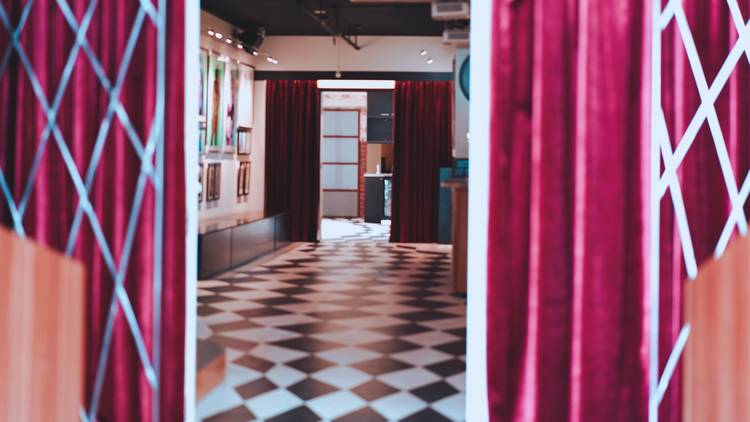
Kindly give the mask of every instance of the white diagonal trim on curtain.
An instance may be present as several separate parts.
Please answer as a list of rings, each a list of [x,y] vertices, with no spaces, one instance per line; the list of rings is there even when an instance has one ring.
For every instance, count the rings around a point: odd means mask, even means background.
[[[57,5],[71,30],[75,33],[75,42],[68,55],[53,100],[49,103],[20,39],[31,12],[34,0],[27,0],[14,27],[4,6],[0,3],[0,22],[10,35],[10,44],[0,59],[0,77],[7,71],[12,54],[16,53],[39,106],[44,112],[47,121],[38,141],[32,164],[19,201],[15,201],[2,168],[0,168],[0,199],[7,203],[16,233],[25,236],[23,221],[49,140],[52,136],[78,196],[78,204],[67,242],[66,253],[73,254],[84,215],[91,227],[100,253],[113,280],[114,288],[110,301],[92,394],[88,409],[81,408],[80,417],[83,422],[95,420],[99,406],[112,344],[115,321],[120,308],[125,317],[147,380],[153,392],[153,420],[159,420],[159,374],[161,323],[161,277],[163,209],[164,123],[166,57],[166,0],[159,0],[158,8],[149,0],[136,0],[139,8],[132,26],[114,83],[109,80],[97,55],[91,47],[86,36],[98,4],[98,0],[90,0],[80,23],[66,0],[57,0]],[[98,170],[109,131],[115,118],[119,120],[133,149],[142,163],[129,216],[120,260],[116,263],[88,194]],[[57,124],[57,116],[77,60],[82,50],[99,82],[109,97],[107,107],[97,133],[92,154],[84,180],[79,172],[74,159]],[[154,218],[154,238],[153,321],[153,348],[150,356],[137,318],[124,285],[147,187],[150,182],[155,191]],[[155,80],[146,82],[156,84],[155,110],[151,121],[151,130],[144,145],[119,98],[140,35],[147,20],[157,29],[157,70]]]
[[[715,102],[735,69],[742,55],[750,62],[750,20],[744,21],[737,0],[727,0],[733,26],[737,32],[738,38],[730,50],[715,79],[709,84],[705,76],[701,62],[681,0],[669,0],[662,10],[662,0],[652,0],[652,80],[651,105],[652,127],[651,133],[650,182],[650,269],[649,296],[651,302],[649,360],[649,422],[658,422],[658,407],[667,389],[690,334],[690,322],[684,325],[671,352],[664,371],[659,376],[659,299],[660,279],[659,274],[660,260],[660,200],[670,191],[687,273],[693,279],[697,274],[697,265],[677,171],[688,153],[702,124],[707,121],[731,206],[731,210],[716,246],[714,256],[721,257],[736,227],[743,237],[747,232],[747,223],[744,208],[750,194],[750,174],[746,174],[739,189],[715,107]],[[701,103],[673,151],[661,103],[661,89],[662,33],[673,19],[677,26],[699,94]],[[664,172],[661,171],[661,159],[664,163]]]

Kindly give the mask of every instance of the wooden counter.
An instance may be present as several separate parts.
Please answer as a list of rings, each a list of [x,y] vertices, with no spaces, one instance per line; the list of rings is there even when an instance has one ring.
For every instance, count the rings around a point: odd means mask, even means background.
[[[452,268],[454,288],[455,292],[465,293],[467,289],[467,250],[468,236],[467,232],[468,218],[468,179],[464,178],[449,179],[442,183],[442,187],[448,188],[452,190],[452,209],[451,230],[452,244],[453,248],[452,253]]]

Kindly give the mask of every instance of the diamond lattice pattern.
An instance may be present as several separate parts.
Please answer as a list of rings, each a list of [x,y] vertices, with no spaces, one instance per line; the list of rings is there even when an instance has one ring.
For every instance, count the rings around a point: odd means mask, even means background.
[[[112,344],[116,315],[124,316],[147,382],[153,393],[153,419],[158,421],[159,352],[161,288],[162,200],[165,56],[165,0],[158,0],[158,7],[149,0],[117,0],[132,3],[135,18],[129,25],[122,56],[118,57],[116,73],[108,76],[107,67],[90,40],[101,33],[89,34],[92,23],[101,18],[98,12],[102,5],[98,0],[89,0],[83,10],[74,10],[67,0],[45,1],[20,1],[0,4],[1,39],[7,40],[0,48],[0,79],[7,75],[12,66],[18,66],[18,75],[31,89],[38,108],[42,110],[46,121],[38,139],[28,139],[28,144],[37,145],[32,164],[22,185],[21,194],[14,197],[6,170],[0,167],[0,203],[9,211],[15,232],[22,237],[28,235],[24,223],[43,162],[53,155],[64,163],[65,173],[55,176],[68,178],[76,195],[77,205],[64,252],[71,255],[75,250],[83,227],[88,227],[96,241],[96,248],[112,281],[112,295],[106,317],[100,354],[96,358],[96,379],[86,407],[82,404],[80,416],[83,421],[95,421],[99,406]],[[103,153],[115,137],[108,134],[116,127],[123,130],[131,154],[135,154],[140,167],[122,242],[114,246],[105,234],[101,220],[110,210],[97,210],[89,195],[103,161]],[[71,90],[73,76],[79,66],[88,66],[108,98],[94,115],[102,116],[92,151],[85,169],[77,163],[60,126],[59,113],[65,97]],[[75,37],[56,86],[38,77],[33,52],[22,41],[22,35],[36,15],[43,12],[49,14],[58,13]],[[148,322],[154,339],[146,341],[124,283],[138,235],[139,224],[143,221],[142,215],[153,216],[154,231],[153,248],[153,320]],[[153,84],[156,88],[145,124],[133,122],[121,100],[131,64],[141,56],[149,56],[144,60],[152,60],[156,54],[155,72],[140,80],[140,84]],[[147,213],[143,212],[145,207],[153,208]]]
[[[654,10],[652,47],[654,55],[652,94],[652,167],[651,192],[652,207],[651,226],[651,304],[656,306],[651,318],[649,421],[654,422],[658,419],[658,407],[666,391],[690,333],[690,322],[683,325],[663,372],[659,373],[658,333],[659,323],[658,305],[659,301],[659,252],[659,236],[660,200],[666,196],[670,197],[679,236],[686,272],[691,279],[697,276],[698,268],[678,172],[704,124],[708,127],[731,207],[730,212],[714,250],[715,257],[723,255],[735,228],[744,236],[747,232],[747,220],[743,207],[750,193],[750,174],[746,174],[738,185],[717,111],[716,102],[741,60],[750,60],[750,22],[744,19],[736,0],[726,0],[737,37],[713,80],[708,80],[681,0],[670,0],[662,7],[662,0],[653,0]],[[661,97],[661,66],[665,55],[660,50],[667,45],[662,39],[662,34],[670,24],[676,25],[701,102],[680,139],[670,139]],[[659,167],[662,159],[664,168]]]

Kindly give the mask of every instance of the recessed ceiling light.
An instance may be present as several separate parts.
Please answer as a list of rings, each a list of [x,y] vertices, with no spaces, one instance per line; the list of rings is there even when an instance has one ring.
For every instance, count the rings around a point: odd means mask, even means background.
[[[269,62],[273,64],[278,64],[278,60],[270,56],[265,59]]]
[[[214,31],[209,29],[207,32],[208,35],[210,36],[214,36],[215,32],[214,34]]]
[[[259,52],[255,49],[252,50],[252,55],[254,56],[258,56],[259,54]]]
[[[228,38],[224,41],[228,44],[232,44],[233,40],[232,42],[232,39]]]
[[[421,55],[423,56],[427,54],[426,50],[422,49],[420,52],[420,56]]]
[[[242,44],[238,43],[236,45],[238,49],[242,49],[243,48]]]
[[[220,32],[215,32],[215,36],[217,39],[221,39],[223,38],[223,34],[219,33]]]
[[[431,64],[435,61],[431,58],[428,58],[427,61],[428,64]]]

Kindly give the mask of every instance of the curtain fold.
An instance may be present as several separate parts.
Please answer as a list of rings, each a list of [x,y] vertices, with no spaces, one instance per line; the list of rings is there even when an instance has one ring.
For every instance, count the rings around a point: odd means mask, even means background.
[[[648,254],[660,253],[660,373],[663,369],[682,324],[682,286],[687,275],[669,191],[661,203],[661,250],[649,252],[649,210],[651,1],[535,0],[508,2],[495,0],[493,17],[488,314],[489,397],[492,421],[647,421],[649,304],[648,299]],[[697,262],[711,256],[729,212],[729,198],[712,133],[704,121],[678,172]],[[678,144],[699,106],[701,99],[681,35],[673,18],[662,35],[662,104],[673,149]],[[710,86],[738,35],[724,0],[681,1],[707,82]],[[742,59],[716,101],[716,114],[738,184],[748,171],[750,121],[749,64]],[[681,383],[679,367],[660,406],[660,421],[681,421]],[[739,4],[745,20],[750,14],[750,1]]]
[[[319,109],[320,99],[316,80],[268,80],[267,84],[266,101],[266,168],[265,172],[266,194],[265,210],[266,216],[289,211],[290,233],[291,241],[301,241],[314,242],[318,237],[320,188],[320,118]]]
[[[88,409],[97,380],[97,368],[106,361],[97,419],[109,421],[151,420],[157,406],[162,420],[181,420],[184,410],[185,220],[184,149],[184,2],[167,2],[167,29],[165,142],[163,244],[160,268],[154,260],[156,220],[154,183],[144,183],[141,207],[135,207],[143,167],[141,157],[153,125],[157,92],[157,33],[155,25],[146,16],[135,42],[131,61],[122,66],[132,27],[139,22],[137,1],[99,2],[68,0],[72,14],[80,23],[91,4],[95,5],[86,37],[93,59],[81,49],[65,71],[69,56],[74,49],[75,36],[56,1],[35,1],[19,38],[39,84],[35,87],[16,51],[11,54],[6,70],[0,76],[0,166],[15,204],[25,204],[22,224],[27,236],[56,249],[67,250],[84,263],[87,271],[86,378],[83,407]],[[122,280],[149,357],[153,362],[155,330],[160,329],[159,387],[155,402],[122,307],[117,308],[113,326],[111,347],[105,355],[104,338],[114,284],[111,268],[126,270]],[[118,97],[123,109],[108,125],[104,123],[110,98],[95,68],[114,86],[122,67],[125,71]],[[88,195],[95,218],[77,213],[79,197],[70,173],[88,183]],[[56,122],[59,129],[43,144],[47,115],[36,94],[43,96],[49,105],[60,104]],[[154,272],[162,269],[161,327],[154,326]],[[2,2],[12,25],[18,24],[27,1],[14,0]],[[8,201],[0,196],[0,222],[13,227]],[[0,29],[1,49],[11,48],[7,30]],[[131,249],[126,247],[129,222],[136,222]],[[69,236],[77,224],[81,224],[77,236]],[[61,82],[68,71],[67,84]]]
[[[641,143],[643,106],[642,87],[644,18],[642,4],[628,0],[606,5],[585,1],[554,1],[538,0],[515,3],[495,1],[493,38],[489,266],[488,357],[490,402],[492,421],[644,421],[647,409],[645,335],[643,216],[647,192],[643,192],[642,163],[648,163]]]
[[[439,168],[452,166],[452,127],[453,81],[397,81],[394,91],[394,158],[392,192],[392,220],[390,242],[403,242],[429,243],[437,241],[438,222]]]

